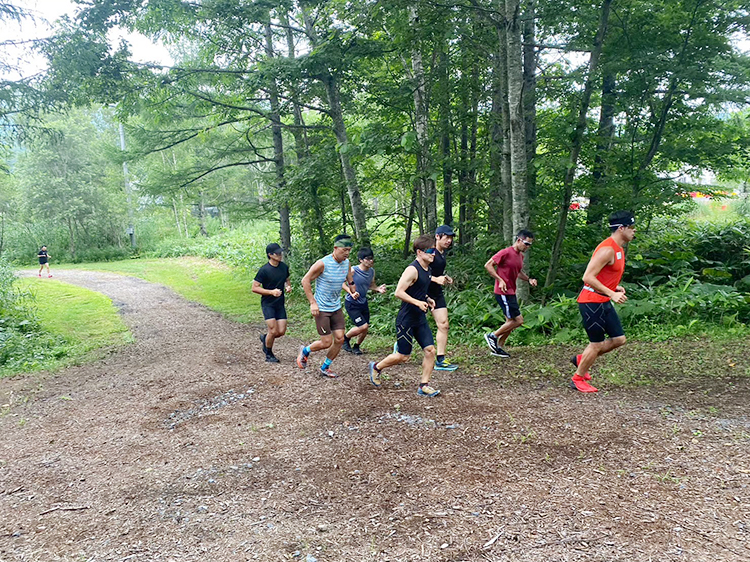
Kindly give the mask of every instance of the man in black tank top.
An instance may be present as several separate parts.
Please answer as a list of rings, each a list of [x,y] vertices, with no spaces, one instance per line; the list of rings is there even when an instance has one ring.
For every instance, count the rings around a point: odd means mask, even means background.
[[[434,308],[435,304],[434,300],[428,296],[429,287],[431,279],[430,266],[434,258],[435,250],[434,240],[431,236],[423,235],[416,239],[413,246],[417,259],[404,270],[398,284],[394,295],[403,301],[396,320],[397,340],[395,351],[379,362],[369,362],[369,380],[377,388],[381,387],[380,373],[384,369],[408,361],[412,348],[412,340],[416,339],[424,352],[420,382],[417,392],[420,396],[435,397],[441,392],[428,384],[435,364],[435,349],[433,336],[426,318],[426,312]]]

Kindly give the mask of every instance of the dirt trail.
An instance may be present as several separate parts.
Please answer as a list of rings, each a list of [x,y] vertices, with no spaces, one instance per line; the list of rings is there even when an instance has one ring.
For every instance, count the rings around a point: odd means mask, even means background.
[[[503,370],[523,367],[524,355],[500,364],[482,351],[458,372],[435,376],[444,394],[433,401],[415,395],[416,364],[399,367],[381,391],[370,387],[364,374],[367,358],[343,356],[334,363],[343,378],[333,381],[315,376],[320,353],[304,373],[293,362],[298,342],[284,337],[275,348],[282,364],[264,364],[258,340],[259,327],[238,325],[155,284],[114,274],[56,270],[55,279],[102,292],[116,303],[137,341],[93,364],[69,368],[54,376],[34,375],[0,381],[0,561],[236,561],[243,560],[364,561],[545,561],[750,560],[750,422],[746,414],[750,393],[746,380],[721,380],[721,387],[686,386],[580,395],[567,391],[563,380],[538,373],[538,383],[505,384]],[[565,372],[565,358],[547,358],[552,368]]]

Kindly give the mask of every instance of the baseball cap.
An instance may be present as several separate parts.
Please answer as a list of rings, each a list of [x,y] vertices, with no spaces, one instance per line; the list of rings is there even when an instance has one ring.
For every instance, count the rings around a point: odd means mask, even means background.
[[[450,226],[446,225],[442,225],[437,228],[435,232],[436,235],[440,235],[455,236],[456,234]]]
[[[282,248],[279,244],[275,243],[271,243],[267,245],[266,249],[266,253],[267,255],[276,254],[280,254],[283,252]]]
[[[609,228],[616,228],[621,226],[626,227],[632,226],[635,222],[635,217],[631,212],[622,210],[624,211],[619,211],[613,214],[609,217]]]

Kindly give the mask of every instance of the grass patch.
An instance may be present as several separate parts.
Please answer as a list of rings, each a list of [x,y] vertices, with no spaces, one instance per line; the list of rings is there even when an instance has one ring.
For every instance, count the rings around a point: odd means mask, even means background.
[[[44,354],[25,358],[23,365],[15,365],[0,371],[0,375],[6,376],[18,373],[45,369],[51,370],[74,363],[102,348],[133,342],[132,336],[120,317],[116,308],[106,296],[80,287],[46,279],[43,283],[33,278],[17,280],[19,287],[30,291],[34,296],[36,318],[44,332],[50,335],[51,348],[45,350]]]
[[[189,300],[200,303],[223,314],[230,319],[241,322],[263,322],[260,306],[260,297],[251,291],[254,274],[238,271],[216,261],[203,258],[184,257],[179,258],[133,260],[99,263],[60,265],[60,269],[75,269],[111,272],[140,278],[150,282],[162,284]]]

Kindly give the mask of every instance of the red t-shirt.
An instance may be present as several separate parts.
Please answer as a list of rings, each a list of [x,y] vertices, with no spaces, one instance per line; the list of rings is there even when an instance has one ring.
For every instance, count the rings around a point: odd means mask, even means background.
[[[624,272],[625,264],[625,258],[623,249],[610,237],[601,242],[593,252],[592,259],[601,248],[610,247],[614,250],[615,258],[614,263],[605,265],[596,277],[602,284],[614,292],[621,281]],[[610,297],[596,292],[591,286],[585,285],[578,297],[577,302],[582,303],[601,303],[610,301]]]
[[[507,289],[504,293],[499,287],[499,281],[495,279],[494,294],[516,295],[516,280],[523,266],[523,253],[518,251],[512,246],[496,252],[492,259],[495,265],[495,271],[506,283]]]

